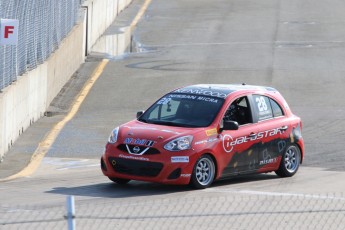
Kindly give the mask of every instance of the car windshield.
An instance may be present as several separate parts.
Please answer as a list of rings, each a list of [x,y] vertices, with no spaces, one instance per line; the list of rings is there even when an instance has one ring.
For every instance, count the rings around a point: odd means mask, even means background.
[[[207,127],[212,123],[219,111],[224,102],[224,99],[213,97],[204,96],[188,94],[180,94],[172,93],[166,95],[159,100],[148,109],[138,120],[144,122],[148,123],[165,125],[183,127]]]

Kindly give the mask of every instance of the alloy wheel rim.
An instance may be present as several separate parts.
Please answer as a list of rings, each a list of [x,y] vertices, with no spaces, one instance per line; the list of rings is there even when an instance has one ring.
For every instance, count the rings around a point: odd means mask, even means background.
[[[214,174],[214,166],[213,162],[209,159],[205,158],[203,158],[197,163],[196,170],[196,177],[198,182],[202,185],[207,185],[213,180]]]
[[[288,148],[285,154],[284,163],[285,161],[285,167],[288,172],[292,173],[296,171],[299,165],[299,157],[298,152],[296,148],[297,147],[291,146],[293,147]]]

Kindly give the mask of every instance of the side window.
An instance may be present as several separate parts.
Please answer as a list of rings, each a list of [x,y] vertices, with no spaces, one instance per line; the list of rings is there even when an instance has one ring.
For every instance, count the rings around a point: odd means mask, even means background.
[[[226,120],[236,121],[240,125],[251,123],[252,123],[252,119],[251,112],[248,101],[248,98],[245,96],[237,99],[231,104],[225,114],[223,119]]]
[[[253,95],[254,103],[255,103],[254,106],[256,111],[258,115],[258,120],[260,121],[268,119],[273,118],[273,115],[270,100],[268,97],[260,95]]]
[[[282,116],[284,115],[283,111],[276,101],[275,101],[272,99],[270,99],[270,103],[273,111],[273,116],[276,117]]]
[[[158,119],[158,115],[159,113],[160,107],[157,106],[150,114],[149,117],[149,119]]]

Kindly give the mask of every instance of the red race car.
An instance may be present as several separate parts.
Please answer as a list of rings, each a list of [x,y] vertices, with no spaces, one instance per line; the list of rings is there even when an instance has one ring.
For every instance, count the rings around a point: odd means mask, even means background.
[[[304,143],[301,135],[302,125],[301,119],[293,114],[285,100],[276,89],[269,87],[243,85],[227,85],[205,84],[189,86],[177,89],[163,96],[144,112],[137,112],[137,119],[122,125],[113,130],[106,145],[105,152],[101,158],[101,167],[103,174],[116,183],[124,184],[132,180],[155,182],[170,184],[190,184],[197,188],[205,188],[210,186],[213,181],[238,175],[257,173],[273,172],[282,177],[289,177],[294,175],[297,171],[304,158]]]

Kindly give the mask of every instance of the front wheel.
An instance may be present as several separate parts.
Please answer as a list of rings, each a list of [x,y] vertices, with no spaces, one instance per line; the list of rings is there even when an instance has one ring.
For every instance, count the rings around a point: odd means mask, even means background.
[[[213,159],[208,155],[202,155],[197,161],[194,167],[192,175],[190,184],[195,188],[199,189],[203,189],[208,187],[213,183],[215,176],[215,165]]]
[[[125,179],[113,177],[108,177],[111,181],[115,182],[115,183],[123,185],[128,183],[130,180],[131,179]]]
[[[279,176],[282,177],[290,177],[294,175],[297,171],[299,167],[301,159],[301,153],[299,147],[294,144],[288,147],[282,157],[282,159],[278,170],[274,172]]]

